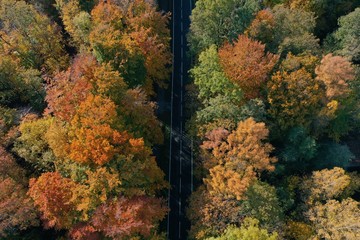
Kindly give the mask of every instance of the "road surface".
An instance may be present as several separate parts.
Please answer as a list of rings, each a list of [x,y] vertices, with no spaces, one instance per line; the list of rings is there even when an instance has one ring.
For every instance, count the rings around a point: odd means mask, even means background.
[[[170,213],[167,220],[167,233],[168,239],[174,240],[181,239],[187,239],[187,232],[190,226],[185,214],[185,210],[187,205],[187,201],[192,191],[193,185],[193,180],[192,173],[193,169],[191,147],[191,140],[186,137],[184,133],[184,127],[185,123],[184,114],[184,87],[188,80],[188,71],[190,66],[190,62],[186,54],[188,50],[187,46],[186,37],[189,27],[190,22],[189,18],[192,8],[192,4],[191,0],[170,0],[172,5],[172,39],[173,61],[173,69],[171,85],[171,123],[169,159],[169,182],[171,187],[168,192]]]

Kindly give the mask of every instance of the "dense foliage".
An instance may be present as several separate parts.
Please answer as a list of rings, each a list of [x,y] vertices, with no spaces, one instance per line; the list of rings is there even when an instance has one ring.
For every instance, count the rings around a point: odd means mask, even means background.
[[[152,147],[163,142],[162,127],[155,114],[157,104],[151,100],[155,87],[166,88],[171,66],[170,40],[168,27],[169,15],[158,10],[155,1],[141,0],[122,1],[66,0],[45,1],[41,0],[0,0],[0,210],[0,239],[47,239],[46,234],[51,233],[51,239],[164,239],[157,226],[168,212],[165,202],[161,197],[161,192],[168,186],[152,152]]]
[[[193,81],[188,87],[192,102],[189,108],[191,117],[188,123],[188,132],[198,145],[195,149],[195,172],[199,187],[191,194],[187,215],[192,224],[190,234],[190,239],[289,239],[293,240],[324,239],[345,239],[354,240],[360,238],[359,192],[360,188],[359,175],[351,166],[359,167],[358,160],[360,102],[359,95],[359,24],[360,2],[356,0],[269,0],[265,1],[241,0],[224,1],[197,0],[192,14],[188,40],[194,61],[190,74]]]

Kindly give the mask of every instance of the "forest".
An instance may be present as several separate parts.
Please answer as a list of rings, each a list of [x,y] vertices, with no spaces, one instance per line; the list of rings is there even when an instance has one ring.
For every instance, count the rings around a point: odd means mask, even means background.
[[[194,61],[190,72],[193,82],[187,86],[188,114],[187,131],[197,142],[195,163],[197,187],[191,196],[187,214],[191,222],[190,239],[225,240],[274,240],[278,239],[301,240],[360,240],[360,176],[358,172],[360,165],[359,143],[360,103],[360,0],[218,0],[197,0],[191,16],[191,23],[188,38],[190,53]]]
[[[155,88],[166,88],[171,70],[170,31],[168,27],[171,15],[160,11],[154,1],[139,0],[100,1],[96,0],[0,0],[0,200],[0,239],[164,239],[164,234],[157,227],[168,211],[166,201],[160,192],[168,188],[164,173],[159,167],[152,151],[152,147],[163,142],[164,137],[161,124],[155,113],[157,106],[153,99]]]
[[[187,36],[188,56],[192,63],[185,99],[187,136],[193,140],[195,188],[187,203],[187,217],[191,223],[188,239],[207,240],[360,240],[360,82],[360,0],[196,0],[190,17],[191,23]],[[157,113],[159,105],[156,100],[158,90],[169,91],[172,68],[171,29],[171,13],[160,10],[157,0],[0,0],[0,239],[21,239],[30,240],[57,239],[94,240],[98,239],[161,240],[167,239],[163,223],[170,210],[166,193],[170,186],[154,150],[156,146],[167,147],[168,133]]]

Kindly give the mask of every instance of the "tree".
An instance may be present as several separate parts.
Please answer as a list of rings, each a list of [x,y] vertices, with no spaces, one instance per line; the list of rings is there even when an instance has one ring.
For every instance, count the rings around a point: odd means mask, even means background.
[[[77,184],[70,179],[62,177],[58,172],[48,172],[43,174],[37,179],[31,178],[29,184],[29,189],[28,193],[33,200],[36,207],[40,210],[42,219],[44,224],[45,228],[49,228],[53,227],[56,229],[69,229],[73,224],[75,222],[78,215],[75,204],[71,202],[73,195],[71,190],[76,188]]]
[[[70,201],[76,206],[76,210],[81,214],[79,217],[82,221],[89,221],[95,210],[102,204],[115,196],[120,194],[123,190],[120,179],[119,173],[112,169],[108,169],[104,167],[98,168],[85,170],[85,175],[83,179],[81,179],[82,184],[75,187],[77,188],[69,189],[73,195]]]
[[[304,51],[308,50],[313,52],[317,50],[318,46],[317,40],[312,34],[315,27],[315,17],[313,13],[309,12],[299,9],[289,9],[279,5],[273,8],[276,25],[274,32],[274,39],[275,49],[276,45],[281,53],[283,49],[287,52],[291,51],[294,54],[298,54]],[[299,48],[295,47],[297,46],[291,47],[292,42],[294,44],[305,44]],[[288,46],[285,48],[286,44]]]
[[[335,167],[345,167],[347,166],[349,162],[355,158],[354,154],[352,153],[347,145],[334,142],[321,142],[323,143],[319,144],[318,150],[316,155],[315,160],[312,165],[314,169],[319,169]]]
[[[329,200],[324,204],[319,204],[312,208],[308,213],[309,219],[314,225],[316,233],[315,236],[318,238],[323,238],[331,240],[344,239],[358,239],[360,236],[360,213],[359,202],[356,201],[350,198],[346,198],[340,202],[336,200]]]
[[[223,67],[225,73],[229,78],[232,81],[239,86],[244,93],[247,99],[254,98],[259,96],[259,92],[262,85],[278,60],[278,56],[271,54],[265,52],[265,46],[258,41],[254,41],[243,35],[240,35],[234,45],[227,43],[221,48],[219,50],[219,54],[220,62]]]
[[[330,0],[289,0],[291,1],[286,0],[285,3],[289,8],[294,9],[300,9],[309,12],[313,12],[316,17],[316,24],[315,33],[320,39],[324,39],[328,33],[334,32],[338,26],[337,21],[339,17],[349,13],[359,6],[359,2],[350,0],[338,0],[334,1]]]
[[[162,201],[158,199],[144,196],[142,197],[134,197],[130,198],[120,197],[117,200],[109,201],[98,208],[94,213],[91,223],[97,230],[103,232],[105,236],[116,239],[130,237],[138,234],[145,237],[149,237],[159,221],[163,219],[167,213],[167,209]],[[108,219],[105,222],[104,219]]]
[[[191,18],[190,32],[188,37],[192,53],[197,54],[214,44],[218,47],[221,46],[224,41],[231,41],[237,38],[237,36],[243,32],[252,20],[253,16],[260,8],[259,3],[253,0],[238,0],[222,1],[200,0],[196,2],[195,7],[192,12]]]
[[[233,103],[229,98],[225,96],[220,95],[216,97],[209,99],[208,102],[203,109],[197,111],[196,116],[196,120],[199,125],[204,124],[211,122],[213,122],[220,119],[225,119],[230,120],[235,123],[239,120],[240,111],[241,111],[240,107],[236,104]]]
[[[247,120],[239,122],[237,129],[230,134],[226,140],[212,150],[212,154],[219,162],[219,164],[210,170],[210,176],[205,181],[211,194],[219,194],[225,197],[234,197],[239,200],[243,198],[243,194],[252,181],[256,178],[256,173],[260,174],[264,170],[272,171],[276,168],[272,164],[276,162],[277,159],[269,156],[273,148],[271,144],[263,142],[268,136],[269,132],[264,123],[257,123],[251,118],[247,119]]]
[[[251,38],[259,41],[263,44],[271,43],[273,41],[274,37],[274,36],[273,32],[276,26],[275,17],[272,11],[268,9],[265,9],[260,11],[256,14],[255,18],[245,32],[246,35]]]
[[[321,105],[321,101],[323,94],[318,80],[313,79],[310,73],[303,68],[289,73],[284,71],[275,73],[267,84],[268,92],[268,101],[270,105],[268,112],[278,128],[281,130],[287,130],[292,127],[297,126],[302,126],[306,128],[311,124],[314,119],[314,116],[320,111]]]
[[[320,60],[318,57],[308,53],[304,53],[297,55],[291,54],[293,53],[288,53],[285,59],[281,62],[280,69],[287,72],[291,72],[299,70],[303,68],[313,76],[315,76],[315,70],[317,66],[320,62]]]
[[[222,95],[234,100],[234,101],[239,103],[242,97],[242,93],[239,87],[234,84],[226,77],[224,72],[221,67],[216,45],[211,45],[208,49],[204,50],[199,56],[199,63],[193,68],[190,71],[195,83],[199,90],[198,98],[204,102],[212,98]]]
[[[338,19],[339,26],[338,30],[334,34],[335,39],[338,41],[338,46],[340,49],[338,53],[348,58],[353,61],[360,61],[360,49],[359,45],[360,45],[359,41],[360,37],[358,29],[359,29],[359,21],[357,21],[360,15],[360,8],[356,8],[355,10],[347,15],[342,17]]]
[[[75,46],[80,50],[84,51],[89,48],[89,36],[91,29],[91,17],[89,13],[81,10],[80,1],[76,0],[65,1],[63,0],[56,0],[57,6],[56,6],[60,13],[65,29],[70,35],[72,37],[73,45]]]
[[[284,164],[285,170],[283,174],[291,174],[295,172],[299,172],[301,173],[307,171],[312,164],[311,161],[316,155],[319,147],[315,139],[307,133],[306,129],[302,127],[293,127],[289,132],[284,141],[284,147],[281,151],[279,155],[282,164]]]
[[[190,199],[189,206],[187,210],[187,215],[190,220],[192,224],[190,231],[190,236],[195,239],[202,239],[222,233],[230,224],[240,225],[243,219],[242,211],[241,213],[240,209],[240,205],[238,200],[234,199],[224,198],[220,196],[211,196],[204,186],[200,186],[191,196]]]
[[[127,35],[126,14],[122,11],[120,7],[110,2],[105,3],[101,2],[91,11],[91,15],[93,27],[89,37],[90,45],[93,50],[93,54],[100,63],[110,63],[113,68],[119,71],[127,84],[132,87],[140,86],[144,84],[146,75],[145,63],[145,59],[140,49],[134,40]]]
[[[4,28],[2,30],[5,32],[6,36],[1,35],[1,41],[4,45],[5,51],[16,58],[20,59],[22,65],[28,68],[34,68],[41,71],[43,67],[49,72],[53,73],[66,67],[68,61],[68,57],[63,48],[63,42],[59,27],[56,24],[52,23],[48,17],[38,12],[32,5],[28,4],[24,1],[19,1],[12,0],[8,1],[0,1],[0,19],[2,20]]]
[[[89,37],[91,49],[99,62],[108,62],[112,65],[114,69],[119,70],[125,81],[131,87],[143,86],[148,94],[153,94],[153,83],[155,82],[162,87],[167,86],[164,82],[167,78],[170,71],[168,66],[171,62],[171,57],[169,43],[169,31],[166,27],[169,19],[169,14],[163,14],[157,11],[153,1],[137,0],[122,4],[117,4],[110,2],[105,3],[101,2],[92,10],[91,14],[93,27]]]
[[[144,91],[138,88],[127,90],[122,98],[121,102],[118,106],[118,110],[121,114],[127,128],[134,136],[139,138],[143,137],[147,145],[159,144],[163,144],[163,139],[162,126],[160,122],[157,118],[155,113],[156,113],[157,106],[155,102],[148,100],[146,95]]]
[[[345,173],[344,169],[336,167],[332,169],[326,169],[319,171],[314,171],[311,177],[303,182],[302,187],[304,192],[304,196],[308,205],[316,205],[316,203],[322,201],[326,201],[334,198],[338,198],[349,185],[351,181],[350,176]]]
[[[24,230],[30,227],[37,226],[39,225],[38,217],[38,213],[34,207],[32,199],[26,195],[26,187],[23,185],[18,183],[11,178],[3,178],[0,175],[0,212],[1,216],[0,221],[0,237],[6,238],[8,232],[15,231]]]
[[[0,147],[0,219],[0,237],[6,237],[9,232],[16,230],[24,230],[28,228],[39,224],[38,218],[38,214],[31,199],[26,194],[26,187],[27,181],[24,170],[15,162],[15,160],[4,148]]]
[[[170,13],[164,14],[156,9],[156,4],[154,0],[149,1],[143,0],[130,1],[126,11],[130,30],[129,37],[134,39],[145,58],[144,64],[146,69],[146,84],[145,88],[149,94],[152,94],[153,88],[152,84],[156,83],[161,87],[165,87],[167,86],[166,82],[171,71],[169,67],[172,63],[170,48],[170,32],[168,26],[170,17]]]
[[[354,69],[349,61],[342,57],[338,56],[334,56],[331,54],[327,54],[329,55],[324,56],[322,60],[320,65],[316,69],[317,79],[323,81],[326,86],[326,95],[330,100],[335,99],[342,98],[349,94],[350,90],[348,86],[350,81],[355,80],[355,73]]]
[[[37,119],[26,121],[21,122],[19,129],[21,135],[16,139],[13,150],[21,157],[34,166],[36,170],[40,172],[53,170],[54,168],[55,157],[46,140],[45,135],[53,120],[54,119],[48,118],[41,119]]]
[[[79,106],[71,122],[70,130],[68,134],[70,138],[69,157],[73,160],[80,163],[96,164],[100,166],[112,160],[116,153],[119,153],[122,144],[129,139],[128,135],[113,129],[111,125],[115,122],[117,114],[115,104],[109,99],[98,96],[89,95]]]
[[[264,182],[256,181],[250,185],[245,194],[244,200],[241,203],[241,213],[248,217],[254,218],[259,220],[260,225],[269,229],[280,229],[282,226],[283,215],[283,211],[280,205],[280,200],[277,195],[275,187],[272,186]]]
[[[97,63],[95,59],[91,55],[83,54],[78,56],[74,59],[73,63],[66,71],[57,73],[50,81],[47,91],[46,100],[48,103],[47,113],[53,113],[58,119],[70,122],[75,113],[76,109],[91,93],[96,94],[102,94],[111,97],[115,102],[120,103],[122,94],[125,90],[126,86],[123,80],[117,71],[112,70],[110,66],[105,64],[101,65]]]
[[[12,107],[16,104],[29,105],[38,111],[42,111],[44,107],[44,102],[45,92],[43,88],[43,81],[40,77],[40,72],[36,70],[32,69],[26,69],[20,65],[17,61],[8,56],[0,54],[0,104],[4,106],[8,106]]]
[[[259,222],[257,219],[251,218],[245,218],[243,225],[239,228],[234,227],[236,226],[229,226],[225,231],[225,233],[218,237],[212,238],[208,238],[208,240],[235,240],[239,239],[246,240],[251,240],[255,239],[262,240],[274,240],[278,239],[278,234],[275,232],[270,234],[266,229],[261,229],[259,226]]]

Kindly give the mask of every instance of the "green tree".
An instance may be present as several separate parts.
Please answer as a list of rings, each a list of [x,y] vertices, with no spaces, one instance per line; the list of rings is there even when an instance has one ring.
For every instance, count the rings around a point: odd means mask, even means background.
[[[258,1],[252,0],[232,0],[224,1],[202,0],[198,0],[192,13],[191,18],[190,32],[188,36],[189,41],[192,52],[197,54],[214,44],[219,47],[226,40],[231,41],[244,31],[253,18],[253,14],[257,12],[260,8]]]
[[[254,218],[259,220],[260,224],[268,229],[278,229],[282,227],[283,213],[282,209],[280,205],[280,201],[277,195],[275,187],[272,186],[264,182],[259,181],[255,181],[246,191],[244,200],[240,204],[241,208],[240,212],[248,217]]]
[[[218,96],[219,95],[225,96],[230,99],[232,99],[239,103],[242,97],[242,93],[240,89],[228,79],[222,69],[218,55],[216,45],[211,45],[208,49],[204,50],[199,56],[199,62],[190,72],[194,80],[195,85],[198,87],[199,91],[198,97],[204,102],[205,101]]]
[[[354,11],[343,17],[339,18],[339,28],[334,34],[335,39],[338,41],[338,45],[339,49],[338,53],[354,61],[360,61],[360,33],[359,28],[360,30],[360,24],[358,20],[360,17],[360,8],[356,8]]]
[[[278,49],[279,52],[284,53],[291,52],[297,54],[307,51],[316,53],[319,47],[317,38],[312,34],[314,30],[315,26],[315,17],[313,13],[309,12],[299,9],[289,9],[279,5],[273,9],[276,25],[274,31],[274,42],[273,49]]]
[[[40,172],[45,171],[49,171],[54,170],[55,157],[53,153],[46,140],[45,135],[48,129],[52,123],[53,119],[49,118],[44,118],[42,119],[36,119],[24,121],[20,124],[19,129],[21,135],[16,139],[13,150],[21,157],[33,165],[36,170]]]
[[[226,229],[224,234],[218,237],[213,238],[209,238],[206,240],[240,240],[238,239],[245,240],[255,240],[253,239],[262,240],[275,240],[279,239],[277,234],[276,232],[272,233],[270,233],[265,229],[260,228],[259,226],[259,222],[257,219],[251,218],[245,218],[244,222],[240,228],[238,228],[234,226],[230,226]]]
[[[307,132],[303,127],[293,127],[289,132],[284,142],[284,146],[279,155],[280,160],[279,164],[284,165],[284,169],[285,171],[281,174],[289,174],[301,172],[300,173],[307,171],[309,167],[312,164],[311,161],[315,156],[318,150],[318,146],[316,140],[311,136]],[[283,167],[278,167],[281,169]]]
[[[41,111],[45,108],[44,103],[45,92],[43,86],[43,80],[40,76],[40,72],[36,70],[32,69],[26,69],[20,65],[15,61],[8,56],[0,56],[0,104],[4,106],[9,106],[11,107],[18,104],[23,105],[30,105],[34,110]]]

